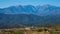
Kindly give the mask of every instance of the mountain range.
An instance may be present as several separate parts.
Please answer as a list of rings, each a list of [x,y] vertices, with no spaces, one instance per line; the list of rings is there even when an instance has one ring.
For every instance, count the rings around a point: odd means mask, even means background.
[[[41,5],[37,6],[27,5],[23,6],[19,5],[20,6],[13,6],[5,8],[0,8],[0,28],[6,27],[5,28],[11,27],[15,27],[16,23],[17,24],[19,25],[17,27],[22,25],[31,26],[43,25],[52,23],[56,22],[60,22],[60,7],[50,5],[46,5],[40,6]],[[14,26],[12,25],[15,24]],[[8,26],[8,24],[9,24],[9,25]],[[13,26],[10,26],[11,25]]]

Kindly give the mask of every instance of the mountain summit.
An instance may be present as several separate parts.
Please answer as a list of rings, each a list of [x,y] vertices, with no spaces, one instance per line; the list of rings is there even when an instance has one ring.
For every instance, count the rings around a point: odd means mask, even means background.
[[[27,5],[23,6],[19,5],[20,6],[13,6],[6,8],[0,9],[0,13],[9,14],[32,14],[45,16],[48,15],[56,15],[60,14],[60,7],[53,6],[46,4],[48,5],[38,6]]]

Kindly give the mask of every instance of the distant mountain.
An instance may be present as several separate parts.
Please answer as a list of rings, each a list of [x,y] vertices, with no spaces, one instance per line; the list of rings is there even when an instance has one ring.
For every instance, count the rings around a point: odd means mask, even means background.
[[[28,14],[35,14],[37,12],[35,6],[30,5],[24,6],[20,6],[22,5],[18,6],[13,6],[6,8],[5,8],[1,10],[5,12],[2,13],[9,14],[23,14],[21,13],[25,14],[23,13]]]
[[[41,25],[50,24],[56,22],[60,22],[60,7],[53,6],[49,5],[38,6],[34,6],[30,5],[23,6],[19,5],[21,6],[13,6],[6,8],[0,9],[0,28],[7,28],[16,27],[14,26],[19,27],[23,27],[20,25],[31,26],[36,26]],[[8,26],[8,24],[9,24],[9,25]],[[16,24],[17,24],[17,25],[16,26]],[[10,27],[10,25],[11,25],[11,26]]]
[[[38,6],[38,8],[39,14],[44,16],[49,15],[56,15],[60,14],[60,7],[53,6],[49,5],[44,5],[42,6]]]
[[[0,9],[0,13],[9,14],[33,14],[41,16],[53,15],[57,15],[60,14],[60,7],[48,5],[47,3],[47,5],[39,6],[26,5],[24,6],[18,5],[20,6],[13,6],[6,8]]]

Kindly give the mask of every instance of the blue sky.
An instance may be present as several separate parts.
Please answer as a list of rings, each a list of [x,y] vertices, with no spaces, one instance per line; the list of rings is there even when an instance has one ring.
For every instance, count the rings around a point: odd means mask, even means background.
[[[60,0],[0,0],[0,8],[9,7],[9,6],[22,5],[43,5],[48,4],[56,6],[60,6]]]

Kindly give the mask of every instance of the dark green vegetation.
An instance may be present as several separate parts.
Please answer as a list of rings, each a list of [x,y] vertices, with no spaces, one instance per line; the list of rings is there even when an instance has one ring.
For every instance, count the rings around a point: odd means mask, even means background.
[[[50,34],[60,34],[60,31],[50,31]]]
[[[15,31],[17,32],[13,32],[10,34],[23,34],[21,32]]]
[[[49,27],[52,28],[50,27],[55,28],[60,28],[60,22],[53,22],[55,23],[46,24],[45,27]]]
[[[49,28],[49,24],[51,24],[55,22],[56,22],[56,23],[60,21],[60,16],[58,14],[56,18],[56,16],[39,16],[31,14],[26,15],[28,14],[0,14],[0,28],[18,28],[28,26],[46,26],[46,24],[47,24]],[[52,26],[53,26],[53,25],[52,24]]]

